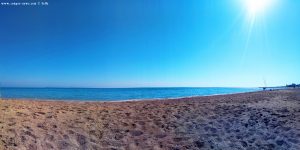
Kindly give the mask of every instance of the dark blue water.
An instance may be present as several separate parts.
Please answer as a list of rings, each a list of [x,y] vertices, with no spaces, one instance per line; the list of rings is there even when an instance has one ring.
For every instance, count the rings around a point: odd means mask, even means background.
[[[110,101],[121,100],[146,99],[169,98],[173,98],[195,96],[199,96],[221,94],[226,94],[246,92],[257,91],[260,89],[256,88],[0,88],[0,93],[2,98],[11,98],[34,99],[41,99],[64,100],[72,100],[95,101]]]

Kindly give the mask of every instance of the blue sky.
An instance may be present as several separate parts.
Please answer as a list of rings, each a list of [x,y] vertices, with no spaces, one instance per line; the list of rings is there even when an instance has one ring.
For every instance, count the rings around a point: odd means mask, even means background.
[[[196,0],[185,1],[181,0],[109,0],[72,1],[68,0],[50,0],[48,6],[39,7],[29,6],[0,6],[0,15],[1,19],[0,28],[0,86],[60,87],[142,87],[165,86],[228,87],[251,87],[281,85],[294,82],[299,82],[300,50],[300,1],[288,0],[279,0],[262,13],[255,15],[255,21],[250,17],[244,4],[243,0],[226,0],[222,1]]]

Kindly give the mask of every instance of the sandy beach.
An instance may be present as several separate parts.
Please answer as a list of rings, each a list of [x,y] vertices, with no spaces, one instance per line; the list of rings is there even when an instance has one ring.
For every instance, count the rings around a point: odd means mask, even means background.
[[[300,89],[294,90],[266,91],[238,94],[164,100],[116,102],[80,102],[24,100],[9,100],[5,99],[0,101],[0,149],[28,149],[32,150],[39,149],[121,149],[151,149],[155,150],[164,149],[176,150],[187,149],[263,149],[287,149],[300,150]]]

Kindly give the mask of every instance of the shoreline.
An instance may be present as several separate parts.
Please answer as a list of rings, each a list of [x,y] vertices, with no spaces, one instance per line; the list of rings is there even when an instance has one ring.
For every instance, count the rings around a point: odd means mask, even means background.
[[[300,89],[290,90],[292,89],[283,90],[265,91],[209,96],[193,97],[176,99],[111,102],[83,102],[31,100],[0,100],[0,149],[115,149],[119,150],[144,149],[164,150],[185,149],[300,149]]]
[[[233,93],[217,94],[205,95],[187,96],[182,97],[166,98],[153,98],[137,99],[119,100],[85,100],[81,99],[76,100],[72,99],[68,100],[69,99],[50,99],[32,98],[5,98],[0,97],[0,100],[16,100],[33,101],[46,101],[63,102],[80,102],[78,103],[85,102],[102,102],[106,103],[113,102],[111,103],[120,102],[130,102],[147,101],[154,101],[171,100],[181,99],[194,98],[208,97],[215,96],[222,96],[238,94],[253,93],[257,92],[261,92],[264,90],[255,90],[257,91],[241,92]],[[284,90],[289,90],[287,89],[276,89],[274,90],[271,91]],[[267,91],[269,91],[268,89]]]

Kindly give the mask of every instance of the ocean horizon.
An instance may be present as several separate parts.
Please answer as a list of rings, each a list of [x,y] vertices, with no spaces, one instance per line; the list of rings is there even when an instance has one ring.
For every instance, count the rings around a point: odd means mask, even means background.
[[[122,101],[135,100],[158,99],[169,99],[186,97],[203,96],[230,94],[249,92],[252,92],[261,90],[260,88],[256,88],[216,87],[146,87],[124,88],[66,88],[62,87],[58,88],[50,87],[52,88],[46,87],[43,88],[39,87],[2,87],[0,90],[0,97],[6,99],[28,99],[51,100],[56,100],[89,101]]]

